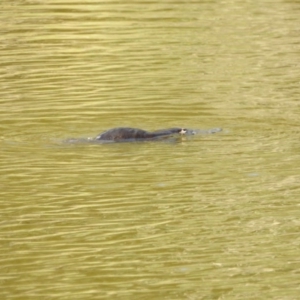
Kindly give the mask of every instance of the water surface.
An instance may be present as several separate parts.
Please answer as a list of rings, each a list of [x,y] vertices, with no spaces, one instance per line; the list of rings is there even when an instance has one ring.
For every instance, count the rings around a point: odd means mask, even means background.
[[[82,2],[50,0],[46,1],[6,1],[2,3],[0,50],[1,169],[0,294],[3,299],[280,299],[297,299],[299,295],[299,223],[299,96],[300,92],[299,27],[300,7],[297,1],[186,1],[90,1]],[[127,143],[101,145],[90,143],[65,144],[66,139],[96,137],[101,131],[118,126],[138,127],[147,130],[175,127],[203,129],[222,127],[224,132],[212,135],[196,135],[171,142]]]

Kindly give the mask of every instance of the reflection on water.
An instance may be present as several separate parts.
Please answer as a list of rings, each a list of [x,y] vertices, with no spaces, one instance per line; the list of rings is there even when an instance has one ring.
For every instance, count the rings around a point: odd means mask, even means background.
[[[296,299],[299,294],[299,203],[299,131],[297,127],[299,112],[299,5],[294,1],[276,1],[272,7],[267,0],[258,3],[234,1],[213,2],[123,1],[102,2],[90,1],[85,3],[52,0],[45,2],[36,1],[6,1],[2,3],[0,97],[1,121],[1,200],[0,261],[1,299],[288,299]],[[223,133],[185,136],[170,143],[62,143],[70,138],[86,141],[107,129],[120,126],[136,127],[151,130],[174,127],[199,129],[223,127]]]

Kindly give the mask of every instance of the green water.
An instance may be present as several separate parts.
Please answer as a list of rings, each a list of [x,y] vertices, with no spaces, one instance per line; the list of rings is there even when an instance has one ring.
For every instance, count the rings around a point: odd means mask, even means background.
[[[85,1],[81,2],[53,0],[45,1],[6,1],[1,5],[0,65],[0,109],[1,115],[0,138],[0,207],[1,217],[0,240],[0,299],[263,299],[299,299],[300,193],[299,137],[300,51],[299,25],[300,7],[297,1],[179,1]],[[62,143],[64,139],[94,137],[104,130],[118,126],[139,127],[148,130],[175,127],[206,129],[223,126],[223,133],[184,138],[172,143],[72,144]]]

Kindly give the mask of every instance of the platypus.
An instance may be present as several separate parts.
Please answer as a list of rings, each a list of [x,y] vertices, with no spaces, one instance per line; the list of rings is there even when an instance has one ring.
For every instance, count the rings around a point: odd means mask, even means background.
[[[117,128],[110,129],[100,134],[96,137],[96,140],[107,141],[116,141],[137,140],[157,139],[156,138],[171,136],[177,134],[185,134],[188,130],[184,128],[172,128],[159,130],[151,132],[136,128],[124,127],[119,127]]]

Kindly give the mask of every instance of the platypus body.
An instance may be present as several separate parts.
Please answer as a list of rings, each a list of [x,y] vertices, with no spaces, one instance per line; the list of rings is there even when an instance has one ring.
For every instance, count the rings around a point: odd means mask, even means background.
[[[181,128],[172,128],[154,131],[155,132],[150,132],[140,129],[136,128],[124,127],[117,127],[119,128],[114,128],[106,131],[100,134],[96,137],[96,140],[105,141],[115,141],[138,140],[148,140],[166,137],[171,136],[177,134],[185,134],[187,131],[187,129]]]

